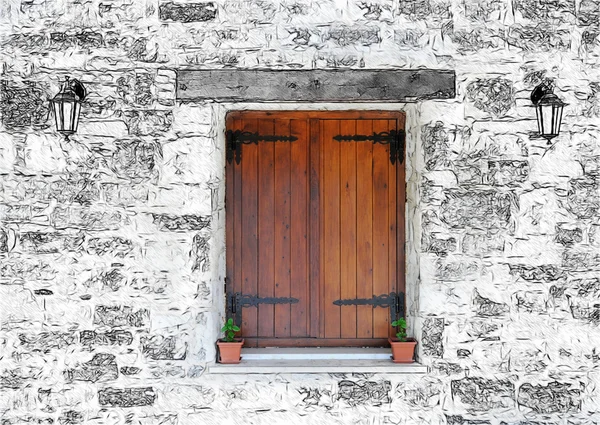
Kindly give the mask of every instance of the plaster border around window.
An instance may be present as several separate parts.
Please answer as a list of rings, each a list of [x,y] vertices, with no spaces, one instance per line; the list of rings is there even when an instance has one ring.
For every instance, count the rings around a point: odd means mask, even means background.
[[[421,218],[419,201],[420,171],[423,166],[423,153],[419,143],[420,137],[419,115],[424,102],[414,103],[292,103],[288,102],[268,103],[236,103],[226,102],[220,103],[188,102],[187,106],[209,106],[212,110],[212,121],[214,142],[219,151],[219,163],[214,169],[219,172],[218,177],[219,184],[217,189],[218,207],[213,206],[212,251],[213,264],[218,264],[217,279],[211,282],[213,303],[212,318],[213,344],[220,335],[220,326],[226,315],[224,286],[225,270],[225,216],[224,212],[225,184],[225,117],[228,112],[244,110],[305,110],[324,111],[371,110],[402,111],[406,113],[406,151],[405,155],[406,179],[406,243],[405,247],[406,269],[406,311],[409,335],[413,335],[420,341],[421,325],[419,315],[419,294],[420,272],[419,255],[421,236]],[[211,355],[211,350],[207,350],[209,364],[214,364],[215,360]],[[422,346],[417,345],[417,357],[421,357]],[[204,336],[205,342],[208,336]]]

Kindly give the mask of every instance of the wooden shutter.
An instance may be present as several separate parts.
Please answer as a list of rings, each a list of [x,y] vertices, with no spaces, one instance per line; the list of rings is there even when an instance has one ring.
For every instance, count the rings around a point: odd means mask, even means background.
[[[227,215],[227,286],[230,314],[235,309],[248,345],[272,346],[307,345],[385,345],[388,335],[392,334],[390,309],[364,302],[404,291],[404,163],[390,161],[390,145],[369,141],[339,140],[339,135],[360,135],[385,134],[404,128],[404,115],[397,113],[240,112],[228,115],[227,125],[229,141],[236,131],[243,139],[238,163],[234,155],[228,154],[226,207]]]

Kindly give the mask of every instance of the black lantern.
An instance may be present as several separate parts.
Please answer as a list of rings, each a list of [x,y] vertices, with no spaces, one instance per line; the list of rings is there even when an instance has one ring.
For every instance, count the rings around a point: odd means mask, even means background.
[[[564,105],[568,105],[560,100],[553,92],[553,85],[550,80],[546,80],[537,86],[531,93],[531,100],[535,107],[538,125],[539,136],[546,139],[549,145],[551,140],[559,134],[562,118]]]
[[[74,134],[77,130],[82,102],[86,96],[86,89],[78,80],[66,78],[60,92],[51,100],[52,111],[53,110],[56,122],[57,131],[64,135],[67,140],[71,134]]]

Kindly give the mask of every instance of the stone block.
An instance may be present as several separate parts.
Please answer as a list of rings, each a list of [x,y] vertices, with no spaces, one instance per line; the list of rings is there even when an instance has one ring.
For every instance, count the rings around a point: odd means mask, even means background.
[[[529,173],[529,166],[528,161],[522,160],[490,160],[488,163],[488,170],[489,170],[484,179],[484,183],[490,184],[494,186],[516,186],[522,184],[528,179]]]
[[[575,271],[595,271],[600,270],[600,252],[594,249],[592,250],[573,250],[565,250],[562,255],[562,262],[561,264],[564,269],[572,272]]]
[[[448,168],[449,164],[448,155],[449,157],[449,143],[450,137],[448,129],[444,128],[443,122],[438,121],[433,124],[421,126],[421,141],[423,146],[425,163],[426,168],[431,171],[442,168]]]
[[[75,368],[65,370],[65,376],[68,381],[86,381],[94,383],[100,381],[107,381],[117,379],[118,375],[118,367],[114,355],[101,353],[96,353],[90,361],[86,362]]]
[[[78,251],[84,243],[85,235],[81,233],[76,235],[58,233],[56,232],[49,233],[41,232],[25,232],[19,235],[19,250],[23,252],[30,252],[38,254],[43,254],[62,253],[66,251]]]
[[[360,26],[348,27],[350,26],[338,26],[330,29],[323,37],[326,40],[331,40],[339,46],[360,45],[367,46],[380,43],[381,39],[378,27]]]
[[[208,216],[183,215],[179,216],[166,214],[152,214],[154,225],[155,223],[160,230],[175,231],[186,231],[201,230],[210,226],[211,220]]]
[[[574,21],[575,13],[575,0],[561,0],[553,2],[542,2],[535,0],[516,0],[513,7],[526,19],[536,22],[544,23],[548,22],[563,23],[571,23]]]
[[[478,377],[466,377],[466,378],[451,381],[451,391],[452,395],[455,399],[459,399],[462,404],[475,411],[482,411],[486,412],[492,409],[503,408],[510,408],[514,407],[515,389],[514,384],[508,380],[487,379]]]
[[[513,191],[503,192],[492,190],[475,190],[449,189],[445,191],[446,199],[442,202],[441,220],[454,228],[503,229],[509,225],[514,214],[518,211],[519,205],[517,197]]]
[[[484,317],[494,317],[501,316],[505,314],[509,311],[509,307],[504,303],[496,302],[484,297],[482,297],[476,289],[474,293],[473,300],[473,304],[475,307],[475,312],[477,316]]]
[[[579,5],[577,13],[578,24],[584,26],[600,26],[600,0],[582,0]]]
[[[98,390],[98,401],[101,406],[118,407],[125,407],[148,406],[153,405],[156,399],[156,395],[155,391],[152,387],[134,388],[115,388],[109,387]]]
[[[431,0],[406,0],[408,1],[403,1],[399,4],[398,13],[405,16],[412,21],[418,21],[428,19],[432,19],[436,20],[449,19],[452,15],[450,2]]]
[[[94,237],[88,239],[86,243],[86,250],[89,254],[101,256],[106,255],[122,258],[128,257],[134,248],[133,242],[131,240],[121,237]]]
[[[126,376],[132,376],[136,375],[140,373],[142,369],[140,368],[128,366],[124,366],[120,368],[120,373]]]
[[[192,244],[192,248],[191,253],[193,261],[192,271],[208,272],[210,268],[210,235],[196,234],[193,239]]]
[[[154,91],[154,75],[150,73],[140,72],[136,72],[135,76],[134,95],[134,99],[135,103],[141,106],[148,106],[152,104],[154,100],[155,96]]]
[[[130,135],[143,136],[161,136],[172,128],[173,117],[173,113],[170,111],[154,110],[156,111],[147,110],[141,111],[125,111],[123,114]]]
[[[182,3],[166,2],[159,5],[159,19],[162,21],[166,21],[187,23],[194,22],[206,22],[214,20],[217,15],[217,7],[213,2],[191,3]]]
[[[145,327],[149,326],[150,314],[147,309],[140,309],[136,311],[130,306],[110,306],[98,305],[95,309],[93,324],[102,325],[112,327]]]
[[[160,184],[166,186],[173,184],[201,184],[206,185],[207,182],[213,181],[222,175],[220,170],[224,167],[224,158],[223,151],[218,149],[214,139],[203,137],[186,137],[168,143],[163,146],[164,157],[163,164],[160,171]]]
[[[16,156],[16,150],[14,146],[14,142],[12,137],[6,133],[0,133],[0,174],[9,173],[13,168],[15,162]]]
[[[443,259],[439,258],[435,265],[435,278],[440,281],[453,281],[476,280],[481,279],[482,267],[480,263],[472,260],[462,260],[456,261]]]
[[[568,188],[564,205],[566,209],[579,219],[587,219],[600,217],[600,178],[584,177],[583,178],[573,179],[569,181]]]
[[[58,271],[54,267],[47,263],[40,260],[33,260],[15,256],[15,257],[3,259],[0,263],[0,284],[18,285],[22,285],[27,282],[38,281],[47,281],[54,280]]]
[[[535,26],[515,24],[509,27],[504,40],[510,45],[521,49],[525,51],[534,52],[541,52],[556,51],[563,52],[568,51],[571,47],[571,31],[563,29],[556,29],[546,24],[540,24]]]
[[[82,412],[71,410],[67,410],[62,413],[58,419],[58,425],[72,425],[77,424],[84,423],[84,415]]]
[[[160,335],[155,335],[148,337],[141,337],[140,342],[142,346],[142,353],[147,357],[153,360],[184,360],[186,357],[187,344],[179,342],[179,339],[173,336],[164,337]]]
[[[467,99],[478,109],[484,112],[491,114],[496,117],[501,117],[507,114],[510,109],[515,105],[515,93],[512,81],[499,77],[498,78],[478,79],[469,83],[467,87]]]
[[[114,292],[127,285],[128,283],[128,279],[117,267],[112,269],[95,274],[84,282],[83,285],[86,288],[93,288],[100,291],[110,290]]]
[[[19,334],[18,336],[22,346],[33,352],[47,352],[51,349],[64,349],[76,344],[76,338],[75,334],[68,332],[43,332],[38,334]]]
[[[378,405],[391,402],[390,392],[392,388],[390,381],[382,381],[378,382],[372,381],[359,381],[343,380],[338,383],[338,390],[336,398],[345,402],[349,405],[353,407],[369,405]]]
[[[547,414],[558,413],[565,414],[569,412],[579,412],[581,408],[581,390],[572,384],[554,381],[544,385],[543,384],[535,385],[527,382],[519,387],[517,401],[520,407],[527,407],[540,414]]]
[[[583,231],[580,227],[576,227],[572,225],[568,225],[564,223],[559,223],[556,227],[555,241],[567,247],[570,247],[577,243],[582,242],[583,238]]]
[[[117,148],[113,154],[110,163],[110,168],[116,173],[118,177],[130,180],[137,183],[157,178],[158,172],[157,162],[162,156],[161,146],[156,142],[145,142],[141,140],[122,140],[115,142]]]
[[[555,265],[550,265],[530,266],[521,264],[513,265],[509,264],[510,272],[513,275],[518,275],[523,279],[527,281],[538,281],[551,282],[561,280],[566,277],[565,271]]]
[[[154,39],[149,39],[145,37],[139,37],[129,46],[128,50],[127,55],[131,60],[148,63],[152,63],[156,62],[159,54],[159,46]],[[137,116],[134,112],[131,116]],[[130,134],[131,132],[131,126],[130,128]]]
[[[122,330],[116,330],[105,332],[99,332],[91,330],[85,330],[80,332],[80,342],[84,345],[96,346],[115,345],[131,345],[133,340],[133,336],[131,332]]]
[[[64,171],[67,165],[66,156],[59,144],[57,136],[37,132],[36,134],[27,134],[24,150],[24,167],[27,171],[37,173],[59,173]]]
[[[114,206],[127,207],[142,205],[146,205],[149,198],[149,189],[146,185],[134,183],[133,184],[115,183],[100,183],[100,189],[103,199],[109,204]]]
[[[421,339],[421,344],[424,356],[442,357],[444,352],[443,338],[444,326],[444,318],[428,318],[424,320]]]
[[[506,237],[499,232],[476,233],[468,233],[463,237],[461,245],[461,251],[462,253],[474,256],[501,255],[504,251],[506,242]]]
[[[454,415],[444,414],[446,421],[446,425],[491,425],[490,420],[482,419],[467,418],[461,415]]]
[[[50,97],[38,83],[31,81],[27,81],[20,85],[3,79],[0,83],[0,113],[1,121],[5,128],[12,130],[18,130],[26,127],[45,128],[49,111],[49,105],[46,99]],[[22,41],[24,44],[33,46],[46,41],[41,35],[41,38],[35,40],[30,38]],[[13,44],[18,38],[22,35],[13,35]]]
[[[77,134],[94,136],[99,137],[109,137],[120,138],[128,136],[128,130],[125,122],[118,120],[112,120],[92,121],[88,119],[80,120],[78,128]]]
[[[129,218],[126,213],[120,210],[95,208],[61,207],[60,206],[55,208],[50,216],[50,220],[56,229],[75,228],[83,228],[87,230],[120,230],[123,225],[129,224]]]
[[[436,235],[427,235],[423,234],[423,238],[422,242],[423,252],[427,252],[434,253],[440,256],[447,256],[449,252],[455,251],[457,246],[457,242],[454,237],[440,238],[436,237]]]

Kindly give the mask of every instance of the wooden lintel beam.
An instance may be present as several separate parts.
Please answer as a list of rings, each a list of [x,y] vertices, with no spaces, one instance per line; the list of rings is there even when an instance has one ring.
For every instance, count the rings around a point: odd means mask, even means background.
[[[212,70],[184,69],[177,71],[177,99],[181,101],[201,101],[205,100],[224,101],[267,102],[275,101],[286,102],[363,102],[367,101],[398,102],[428,99],[449,99],[455,97],[455,72],[451,70],[418,69],[408,70],[272,70],[227,69]]]

